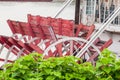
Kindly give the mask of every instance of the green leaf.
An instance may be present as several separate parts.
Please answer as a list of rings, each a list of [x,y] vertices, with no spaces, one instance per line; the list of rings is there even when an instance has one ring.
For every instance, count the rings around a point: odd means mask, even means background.
[[[19,72],[14,72],[14,74],[13,72],[11,77],[13,78],[17,76],[18,76]]]
[[[51,73],[57,77],[61,77],[61,72],[58,71],[55,71]]]
[[[45,79],[48,80],[55,80],[56,77],[54,76],[49,76]]]

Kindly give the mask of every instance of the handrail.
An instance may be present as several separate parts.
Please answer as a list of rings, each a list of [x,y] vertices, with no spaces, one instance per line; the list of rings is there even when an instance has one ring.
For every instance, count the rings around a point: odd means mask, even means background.
[[[73,0],[67,0],[62,4],[64,4],[57,12],[53,17],[56,18],[67,6],[71,4]]]
[[[106,17],[102,23],[105,23],[114,13],[119,7],[118,6],[115,10],[110,13],[111,14],[107,16],[107,19]],[[116,17],[117,17],[117,16],[116,15]]]
[[[98,29],[98,30],[91,38],[85,45],[77,54],[76,57],[81,57],[85,52],[93,43],[103,32],[113,20],[117,17],[120,12],[120,7],[118,7],[117,11],[116,9],[113,15],[102,25],[100,29]]]

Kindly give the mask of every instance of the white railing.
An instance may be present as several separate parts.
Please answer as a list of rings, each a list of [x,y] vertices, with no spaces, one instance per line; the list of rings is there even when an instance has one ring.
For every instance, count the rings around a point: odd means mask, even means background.
[[[111,14],[113,14],[115,9],[117,9],[119,6],[120,5],[120,2],[114,3],[114,0],[111,2],[111,4],[109,4],[109,6],[108,6],[109,1],[108,2],[102,2],[101,4],[99,1],[97,5],[99,8],[95,10],[97,12],[95,13],[96,16],[95,16],[95,22],[97,22],[97,23],[104,23],[105,20],[106,20],[106,18],[109,18]],[[111,25],[120,26],[120,14],[111,22]],[[119,0],[118,1],[119,1]],[[108,16],[109,16],[109,17]]]
[[[98,30],[90,39],[81,50],[77,53],[76,57],[81,57],[85,52],[93,43],[103,32],[104,30],[105,32],[105,30],[108,26],[120,13],[120,7],[118,7],[114,12],[112,15],[112,16],[109,17],[108,20],[104,21],[106,22],[104,23],[103,24]]]

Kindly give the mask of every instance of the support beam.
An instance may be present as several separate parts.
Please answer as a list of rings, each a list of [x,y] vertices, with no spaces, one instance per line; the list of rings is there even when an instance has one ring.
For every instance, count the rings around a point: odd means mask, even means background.
[[[80,22],[80,1],[82,0],[76,0],[75,9],[75,24],[79,24]]]

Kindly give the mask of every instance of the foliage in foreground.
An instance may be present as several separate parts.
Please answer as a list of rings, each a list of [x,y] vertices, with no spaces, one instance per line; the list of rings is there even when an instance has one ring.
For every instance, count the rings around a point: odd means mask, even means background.
[[[81,59],[79,59],[72,56],[61,57],[57,58],[42,59],[41,55],[40,55],[37,53],[33,53],[31,54],[20,58],[12,64],[8,64],[4,66],[6,69],[5,71],[1,71],[0,74],[0,80],[120,80],[120,60],[117,60],[114,54],[113,54],[109,51],[108,50],[104,50],[99,57],[99,59],[96,64],[96,66],[92,66],[91,63],[87,62],[79,64],[76,62]]]

